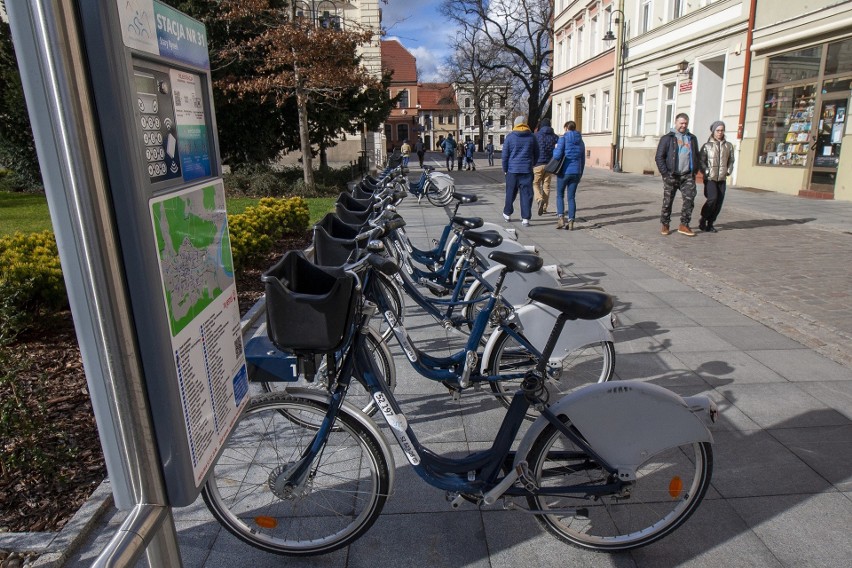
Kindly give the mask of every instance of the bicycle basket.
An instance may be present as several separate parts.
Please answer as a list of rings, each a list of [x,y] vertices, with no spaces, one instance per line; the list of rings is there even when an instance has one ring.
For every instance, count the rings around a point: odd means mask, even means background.
[[[279,349],[297,352],[327,353],[336,351],[343,345],[349,334],[355,311],[355,279],[339,268],[317,266],[308,261],[301,251],[288,251],[280,261],[261,276],[266,288],[267,334]]]
[[[342,222],[332,213],[328,213],[319,223],[314,226],[313,242],[314,246],[314,257],[316,264],[323,266],[339,266],[346,263],[352,252],[356,247],[354,237],[358,234],[357,230]]]

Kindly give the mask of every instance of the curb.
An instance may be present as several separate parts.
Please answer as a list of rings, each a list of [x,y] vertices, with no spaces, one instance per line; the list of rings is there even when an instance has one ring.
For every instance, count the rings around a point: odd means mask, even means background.
[[[105,479],[95,490],[59,532],[42,532],[0,533],[0,551],[18,555],[39,555],[36,559],[31,561],[24,559],[22,566],[37,568],[60,568],[68,558],[83,542],[91,533],[104,513],[114,505],[113,495],[109,479]],[[265,296],[259,299],[241,319],[240,326],[243,337],[265,313]]]

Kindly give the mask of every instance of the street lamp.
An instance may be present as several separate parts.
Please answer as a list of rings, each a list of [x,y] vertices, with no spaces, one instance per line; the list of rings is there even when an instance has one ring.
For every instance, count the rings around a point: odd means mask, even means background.
[[[624,39],[624,12],[620,9],[615,9],[612,13],[610,20],[610,28],[603,37],[603,41],[608,45],[617,40],[617,45],[614,69],[615,81],[615,96],[614,107],[615,111],[613,135],[611,146],[611,170],[618,172],[622,171],[621,138],[622,99],[624,68],[624,63],[626,56],[626,47]],[[612,29],[613,18],[618,28],[618,34],[617,39]],[[623,0],[619,0],[619,8],[623,7]]]
[[[337,13],[338,9],[344,9],[352,6],[345,2],[342,6],[331,0],[321,0],[318,2],[315,0],[298,0],[296,3],[296,16],[299,18],[306,18],[313,27],[328,29],[341,29],[343,19]]]

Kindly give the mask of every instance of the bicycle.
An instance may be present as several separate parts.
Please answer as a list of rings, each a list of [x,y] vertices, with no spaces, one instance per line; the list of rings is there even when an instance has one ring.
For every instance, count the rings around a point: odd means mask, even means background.
[[[561,312],[537,366],[526,375],[503,418],[491,447],[460,459],[445,458],[422,446],[370,357],[365,354],[363,330],[374,308],[362,295],[369,269],[360,281],[359,270],[367,266],[389,273],[392,262],[369,254],[336,279],[347,283],[337,289],[351,290],[349,310],[339,310],[340,297],[327,287],[316,291],[330,306],[316,319],[292,329],[274,323],[273,340],[282,348],[300,347],[304,356],[338,347],[337,338],[343,333],[344,354],[328,394],[302,389],[262,396],[251,401],[201,492],[211,512],[224,527],[246,543],[272,553],[299,556],[324,554],[353,543],[375,522],[393,488],[394,459],[391,450],[375,423],[344,400],[353,375],[364,380],[410,465],[426,483],[446,491],[454,509],[466,501],[485,507],[502,500],[504,507],[534,514],[544,528],[565,542],[591,550],[612,552],[635,549],[659,540],[680,527],[700,505],[712,476],[712,438],[704,419],[715,421],[717,406],[704,396],[683,398],[659,386],[645,383],[605,383],[586,386],[551,404],[542,396],[545,365],[564,322],[572,318],[598,319],[612,310],[612,298],[600,291],[533,289],[529,296]],[[541,413],[513,451],[512,447],[530,405]],[[317,341],[305,349],[304,333],[312,334],[320,325],[323,337],[334,337],[334,346]],[[299,275],[281,274],[288,281]]]

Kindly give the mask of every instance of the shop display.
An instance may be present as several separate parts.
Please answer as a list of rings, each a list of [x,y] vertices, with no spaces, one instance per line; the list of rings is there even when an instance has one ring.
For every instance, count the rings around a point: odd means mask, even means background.
[[[814,116],[815,99],[813,86],[809,86],[774,89],[768,89],[764,109],[762,135],[763,136],[762,151],[758,158],[758,164],[773,166],[794,166],[803,167],[807,166],[812,140],[811,132]]]

